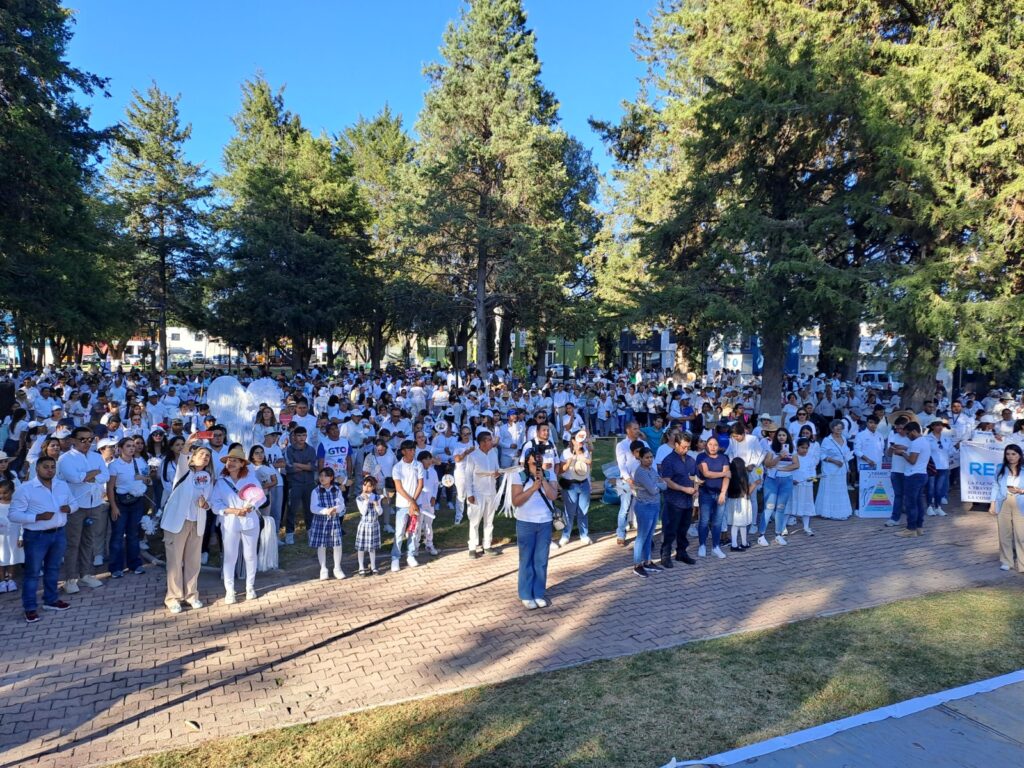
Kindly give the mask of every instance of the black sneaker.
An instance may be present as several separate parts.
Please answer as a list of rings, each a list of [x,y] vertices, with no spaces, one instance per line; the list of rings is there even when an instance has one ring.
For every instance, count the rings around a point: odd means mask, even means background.
[[[730,545],[729,549],[733,552],[739,552],[744,551],[744,547],[742,546],[737,545],[737,546]]]
[[[649,578],[649,575],[643,565],[636,565],[633,569],[634,574],[642,578]]]
[[[43,610],[52,611],[65,611],[71,608],[71,605],[66,602],[62,600],[59,600],[54,603],[50,604],[43,604]]]
[[[40,621],[40,617],[37,611],[33,610],[24,612],[26,623],[35,623]]]
[[[696,561],[690,556],[685,552],[675,555],[675,560],[686,564],[693,565]]]
[[[752,545],[748,544],[741,544],[740,546],[740,550],[745,551],[750,549]]]
[[[662,568],[658,565],[651,561],[644,563],[643,566],[646,571],[656,573],[662,571]]]
[[[668,569],[675,568],[671,558],[665,557],[667,558],[662,558],[661,563],[661,567],[664,569]]]

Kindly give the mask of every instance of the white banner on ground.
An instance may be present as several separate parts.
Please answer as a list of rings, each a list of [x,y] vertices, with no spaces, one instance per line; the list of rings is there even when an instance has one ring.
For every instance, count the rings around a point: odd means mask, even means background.
[[[960,448],[960,495],[963,502],[988,503],[991,497],[991,491],[997,470],[1002,461],[1003,447],[995,441],[987,442],[972,441],[961,441]]]
[[[864,518],[889,518],[893,510],[893,490],[889,465],[883,464],[881,468],[872,468],[866,464],[860,464],[858,468],[859,472],[859,501],[857,515]]]

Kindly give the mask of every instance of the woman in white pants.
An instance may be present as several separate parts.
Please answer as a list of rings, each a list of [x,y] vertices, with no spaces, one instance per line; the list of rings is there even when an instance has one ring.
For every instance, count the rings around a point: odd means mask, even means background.
[[[246,600],[256,600],[255,577],[257,569],[257,548],[259,533],[259,511],[250,503],[245,500],[243,492],[251,485],[259,486],[258,480],[248,470],[248,460],[241,445],[234,445],[220,461],[226,466],[214,486],[210,504],[220,523],[222,529],[224,548],[222,569],[225,588],[225,604],[235,604],[235,571],[240,545],[244,556],[246,575]]]

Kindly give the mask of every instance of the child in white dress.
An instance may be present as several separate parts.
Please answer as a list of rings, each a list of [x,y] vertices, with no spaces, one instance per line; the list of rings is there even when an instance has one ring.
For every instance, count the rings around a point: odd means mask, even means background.
[[[736,552],[743,551],[750,548],[747,539],[748,528],[753,520],[753,510],[750,495],[756,491],[756,487],[751,489],[745,463],[742,458],[736,457],[730,463],[730,472],[731,476],[728,481],[725,515],[730,528],[731,536],[731,542],[730,551]]]
[[[20,524],[9,521],[8,514],[14,490],[14,484],[8,480],[1,480],[0,485],[0,592],[16,592],[18,588],[13,576],[13,566],[24,563],[24,549],[22,539],[22,529]]]
[[[800,463],[799,468],[792,473],[794,486],[789,505],[789,517],[802,517],[804,533],[811,537],[815,535],[810,526],[810,517],[815,514],[813,487],[817,474],[817,464],[811,456],[810,445],[810,439],[802,438],[797,441],[797,453]]]

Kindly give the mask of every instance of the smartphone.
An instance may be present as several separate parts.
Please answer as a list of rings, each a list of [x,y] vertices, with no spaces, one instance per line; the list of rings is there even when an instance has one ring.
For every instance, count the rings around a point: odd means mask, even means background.
[[[207,430],[202,430],[193,434],[196,439],[207,440],[212,439],[214,432]]]

